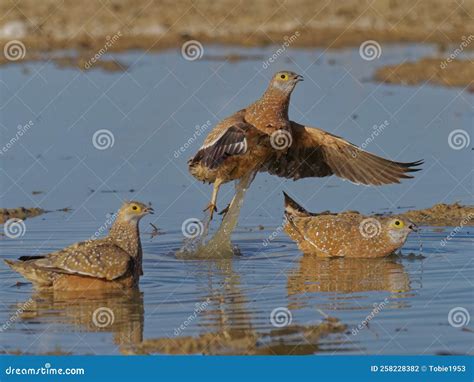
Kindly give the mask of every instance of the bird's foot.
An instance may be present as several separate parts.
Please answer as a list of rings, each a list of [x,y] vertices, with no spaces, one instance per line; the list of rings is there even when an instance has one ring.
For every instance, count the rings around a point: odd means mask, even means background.
[[[211,203],[209,203],[209,205],[202,211],[204,212],[209,211],[210,215],[210,219],[208,220],[212,220],[214,212],[217,212],[217,206],[215,204]]]
[[[218,213],[218,214],[223,216],[224,218],[227,213],[228,213],[230,206],[231,203],[229,203],[223,210]]]

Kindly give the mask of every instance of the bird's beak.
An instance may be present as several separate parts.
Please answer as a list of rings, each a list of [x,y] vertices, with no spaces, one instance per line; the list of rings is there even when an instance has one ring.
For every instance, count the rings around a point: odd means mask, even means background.
[[[415,232],[417,232],[419,229],[417,225],[413,223],[410,223],[408,227],[411,230]]]
[[[145,213],[148,214],[154,214],[154,209],[152,207],[148,207],[145,209]]]
[[[298,82],[300,82],[304,80],[304,77],[301,75],[296,75],[295,77],[295,81]]]

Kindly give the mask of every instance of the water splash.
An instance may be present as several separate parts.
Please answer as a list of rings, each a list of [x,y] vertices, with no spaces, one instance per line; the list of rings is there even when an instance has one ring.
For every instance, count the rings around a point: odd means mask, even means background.
[[[250,185],[255,177],[255,173],[251,173],[235,183],[235,194],[223,219],[216,233],[211,238],[207,240],[210,220],[206,223],[203,235],[193,240],[187,241],[177,254],[186,257],[217,258],[230,257],[240,253],[238,248],[233,245],[231,241],[231,235],[237,225],[241,209],[245,195]]]

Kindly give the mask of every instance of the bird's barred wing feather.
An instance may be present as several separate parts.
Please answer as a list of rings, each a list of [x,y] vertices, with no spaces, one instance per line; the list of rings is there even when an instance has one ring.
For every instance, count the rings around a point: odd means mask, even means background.
[[[255,127],[243,121],[241,122],[235,122],[227,128],[216,138],[213,141],[205,143],[191,160],[191,163],[199,162],[209,168],[214,169],[218,167],[224,160],[230,156],[243,154],[247,152],[248,148],[247,135]]]
[[[59,273],[73,274],[113,280],[118,278],[126,273],[130,267],[131,257],[123,250],[119,247],[109,242],[97,240],[93,241],[78,243],[38,260],[33,263],[38,267],[53,270]]]
[[[291,122],[293,143],[285,155],[275,156],[268,161],[262,170],[281,177],[296,179],[308,177],[325,177],[333,174],[357,184],[374,185],[397,183],[404,178],[412,178],[408,173],[420,170],[414,167],[421,165],[423,161],[407,163],[391,161],[367,152],[339,137],[316,128],[312,128]]]

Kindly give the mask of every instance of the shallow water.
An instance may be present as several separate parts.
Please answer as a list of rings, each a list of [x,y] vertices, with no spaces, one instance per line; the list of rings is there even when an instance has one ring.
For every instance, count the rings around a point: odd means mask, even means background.
[[[320,50],[290,51],[291,64],[283,58],[266,71],[257,60],[234,63],[183,60],[177,51],[143,55],[139,52],[119,55],[131,67],[127,73],[79,72],[44,63],[18,65],[0,68],[0,127],[2,142],[12,139],[19,124],[35,123],[1,158],[2,207],[39,206],[46,209],[73,208],[71,213],[54,212],[26,220],[26,233],[18,239],[0,238],[0,251],[3,258],[44,253],[90,237],[105,224],[106,214],[115,211],[123,200],[131,198],[152,203],[158,214],[142,222],[145,273],[138,294],[71,296],[34,293],[29,284],[15,285],[23,280],[0,263],[0,323],[7,325],[0,333],[0,351],[36,353],[59,351],[77,354],[113,354],[132,351],[143,340],[227,333],[237,330],[250,331],[259,337],[275,329],[269,320],[272,310],[283,307],[291,311],[292,325],[316,325],[327,315],[338,318],[348,329],[321,339],[317,347],[294,346],[291,353],[323,352],[393,354],[473,353],[473,332],[448,325],[448,312],[459,306],[473,313],[472,274],[473,229],[465,228],[443,247],[440,242],[453,230],[425,227],[421,234],[424,258],[417,256],[419,249],[418,237],[411,236],[398,257],[376,261],[318,260],[302,255],[280,229],[283,209],[282,189],[287,191],[311,211],[356,209],[368,213],[427,207],[435,203],[459,201],[472,204],[472,150],[453,150],[448,143],[448,134],[455,129],[471,130],[473,95],[463,91],[427,85],[419,87],[388,86],[367,81],[376,67],[434,53],[432,46],[384,46],[381,59],[370,62],[361,60],[356,49],[328,52]],[[319,126],[361,145],[371,134],[373,125],[389,121],[389,125],[366,149],[397,160],[425,159],[424,170],[413,180],[380,188],[359,187],[332,177],[291,182],[259,174],[247,193],[238,230],[233,237],[242,255],[222,260],[187,259],[174,255],[183,245],[182,223],[190,218],[203,218],[202,210],[209,200],[211,188],[198,183],[187,173],[186,160],[198,148],[209,128],[179,151],[194,134],[196,125],[210,124],[253,101],[262,92],[272,72],[285,67],[304,74],[305,80],[295,91],[290,116],[295,120]],[[113,147],[98,151],[92,144],[92,135],[99,129],[109,129],[114,135]],[[270,55],[274,49],[242,49],[206,48],[209,55],[230,52]],[[114,322],[101,328],[92,318],[99,307],[112,310]],[[232,198],[233,185],[226,185],[218,201],[222,209]],[[165,233],[151,238],[149,221]],[[221,217],[216,218],[211,228],[214,232]]]

